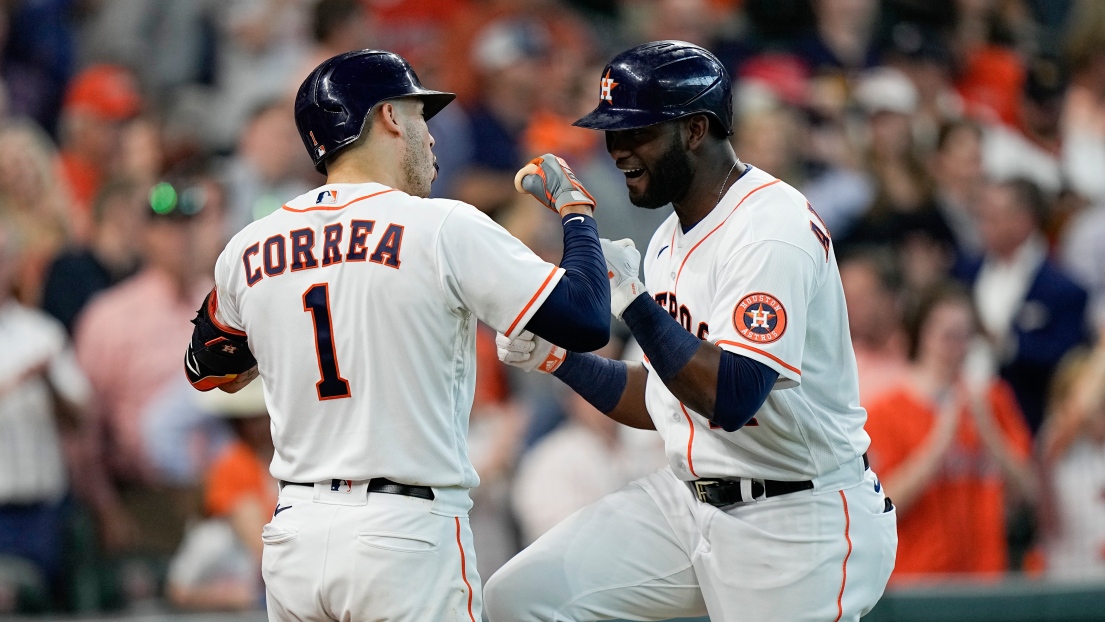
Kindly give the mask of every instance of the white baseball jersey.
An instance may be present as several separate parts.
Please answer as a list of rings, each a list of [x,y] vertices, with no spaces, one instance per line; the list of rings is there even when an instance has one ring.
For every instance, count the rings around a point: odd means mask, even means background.
[[[738,476],[782,480],[810,479],[835,470],[865,452],[870,441],[863,428],[867,415],[859,403],[857,370],[848,327],[844,295],[828,231],[800,192],[761,170],[750,167],[705,218],[685,233],[673,213],[652,238],[644,261],[645,283],[650,294],[691,333],[724,349],[763,363],[779,373],[776,385],[752,421],[729,434],[680,402],[654,373],[650,373],[646,389],[646,406],[666,445],[669,462],[679,479]]]
[[[264,382],[275,450],[270,472],[278,479],[297,482],[385,477],[404,484],[440,487],[475,487],[479,481],[467,454],[467,429],[475,382],[475,334],[477,318],[508,336],[518,335],[561,277],[564,271],[544,261],[476,208],[457,201],[414,197],[379,184],[327,184],[293,200],[274,213],[246,227],[231,240],[216,264],[217,322],[230,331],[244,331]]]

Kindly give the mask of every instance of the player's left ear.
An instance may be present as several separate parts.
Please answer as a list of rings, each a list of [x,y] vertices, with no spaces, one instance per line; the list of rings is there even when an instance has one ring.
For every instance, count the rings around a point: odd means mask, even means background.
[[[686,147],[688,151],[692,151],[698,148],[708,135],[710,126],[709,117],[701,114],[697,114],[687,118],[685,122],[684,130],[686,138]]]
[[[403,125],[401,117],[402,112],[395,103],[388,101],[384,101],[380,106],[379,114],[381,123],[386,131],[397,136],[402,134],[402,127]]]

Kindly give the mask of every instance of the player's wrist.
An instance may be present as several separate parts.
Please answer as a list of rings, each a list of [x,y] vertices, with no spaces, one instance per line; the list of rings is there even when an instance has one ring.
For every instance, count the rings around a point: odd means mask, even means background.
[[[587,203],[571,203],[559,208],[559,213],[562,219],[563,218],[570,215],[581,215],[591,217],[593,218],[594,210],[594,205]]]
[[[643,297],[651,301],[647,295],[647,291],[639,279],[631,277],[626,279],[617,286],[612,288],[611,293],[611,312],[619,320],[623,319],[624,313],[634,302]]]

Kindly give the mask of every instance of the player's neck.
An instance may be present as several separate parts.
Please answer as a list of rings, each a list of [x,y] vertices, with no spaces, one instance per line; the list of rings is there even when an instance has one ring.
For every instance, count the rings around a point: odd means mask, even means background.
[[[360,157],[345,157],[337,158],[332,164],[328,166],[326,184],[356,184],[377,183],[403,191],[407,191],[402,182],[402,177],[397,167],[384,165],[393,162],[395,158],[373,157],[370,153]]]
[[[705,155],[699,159],[699,168],[685,197],[672,205],[683,228],[692,227],[708,215],[718,204],[720,199],[744,172],[745,165],[738,160],[727,140],[715,153]]]

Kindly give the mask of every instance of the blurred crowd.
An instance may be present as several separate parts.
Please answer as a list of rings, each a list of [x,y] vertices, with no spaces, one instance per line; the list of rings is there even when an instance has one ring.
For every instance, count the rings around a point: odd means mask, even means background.
[[[549,150],[567,159],[597,200],[601,235],[634,240],[641,249],[669,211],[633,208],[600,134],[569,126],[598,102],[600,70],[615,52],[648,40],[681,38],[717,53],[735,79],[736,153],[802,191],[831,231],[845,291],[875,469],[898,507],[900,546],[893,586],[957,574],[995,578],[1014,571],[1065,580],[1105,579],[1105,1],[1084,0],[9,0],[0,3],[0,589],[0,612],[256,608],[262,605],[259,532],[275,506],[275,484],[266,470],[273,451],[259,382],[237,395],[193,392],[180,368],[194,313],[211,287],[214,261],[231,234],[320,183],[294,127],[291,101],[303,77],[323,59],[354,48],[379,47],[404,54],[429,88],[458,92],[458,100],[430,122],[441,172],[432,192],[474,204],[552,262],[559,258],[561,232],[555,216],[513,191],[513,173],[529,158]],[[664,464],[657,435],[620,428],[548,376],[515,373],[497,363],[491,329],[480,327],[478,388],[470,432],[471,454],[481,477],[472,522],[483,577],[569,513]],[[606,355],[639,358],[641,352],[618,331]]]

